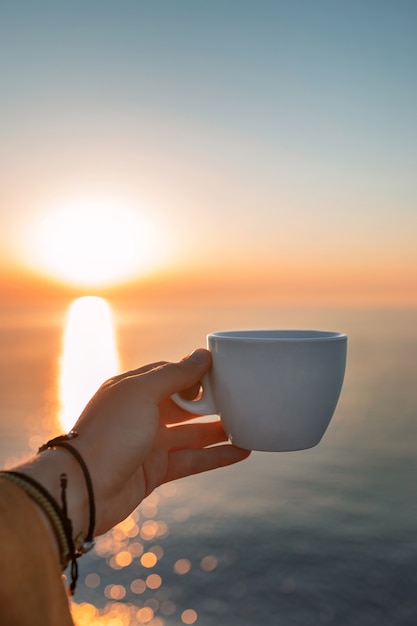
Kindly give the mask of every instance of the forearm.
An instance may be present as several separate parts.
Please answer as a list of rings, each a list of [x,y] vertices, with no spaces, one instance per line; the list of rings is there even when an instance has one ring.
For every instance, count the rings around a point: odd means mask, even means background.
[[[67,478],[66,496],[68,509],[68,516],[72,523],[73,537],[77,537],[80,533],[85,534],[88,527],[89,511],[89,504],[85,481],[82,471],[76,460],[65,450],[61,448],[53,448],[44,451],[28,461],[13,469],[32,478],[42,485],[61,507],[61,475],[65,474]]]
[[[2,623],[17,626],[68,626],[72,625],[66,593],[61,578],[61,570],[57,556],[57,550],[52,531],[38,506],[17,486],[2,477],[0,481],[0,546],[2,557],[0,561],[0,612]]]

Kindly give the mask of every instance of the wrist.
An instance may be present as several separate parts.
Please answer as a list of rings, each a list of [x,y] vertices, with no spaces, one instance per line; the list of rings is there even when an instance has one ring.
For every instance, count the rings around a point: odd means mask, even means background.
[[[83,473],[76,460],[66,451],[62,449],[47,449],[27,462],[13,469],[24,474],[33,479],[45,488],[61,508],[61,475],[66,473],[67,479],[66,499],[68,517],[71,521],[74,541],[81,533],[84,537],[87,531],[89,515],[89,503]]]

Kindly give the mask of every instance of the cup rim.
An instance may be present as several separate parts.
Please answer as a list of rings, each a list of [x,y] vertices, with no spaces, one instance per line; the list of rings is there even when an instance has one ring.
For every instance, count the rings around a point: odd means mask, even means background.
[[[334,331],[295,329],[252,329],[250,330],[215,331],[208,334],[208,338],[214,338],[228,341],[243,340],[254,342],[288,341],[295,342],[311,342],[324,341],[347,340],[347,334],[338,331]]]

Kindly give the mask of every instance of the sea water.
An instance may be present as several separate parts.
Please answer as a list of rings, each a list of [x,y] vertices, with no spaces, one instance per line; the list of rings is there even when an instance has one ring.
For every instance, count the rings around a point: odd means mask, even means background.
[[[412,626],[417,624],[417,453],[417,319],[415,310],[335,309],[268,307],[137,307],[126,309],[114,308],[117,341],[122,370],[159,360],[176,360],[204,343],[209,331],[236,328],[315,328],[348,333],[348,363],[345,382],[336,413],[321,443],[311,450],[287,453],[254,453],[240,464],[159,487],[124,523],[98,540],[96,551],[80,560],[80,579],[74,601],[74,614],[86,623],[162,626],[177,626],[195,623],[201,626],[309,626],[325,624],[345,626]],[[47,436],[60,432],[55,417],[59,408],[58,381],[65,310],[39,309],[4,309],[0,311],[0,463],[10,465],[34,451]]]

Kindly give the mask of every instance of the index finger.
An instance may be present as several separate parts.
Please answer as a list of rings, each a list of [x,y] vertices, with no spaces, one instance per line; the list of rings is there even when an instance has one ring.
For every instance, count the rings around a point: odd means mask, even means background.
[[[199,349],[178,363],[168,363],[147,373],[147,390],[154,398],[158,404],[175,393],[190,389],[198,383],[211,366],[211,355],[209,351],[204,349]]]
[[[201,413],[194,413],[185,409],[181,408],[170,398],[167,398],[160,403],[160,416],[163,423],[168,425],[175,424],[183,422],[188,421],[197,417],[201,417]]]

